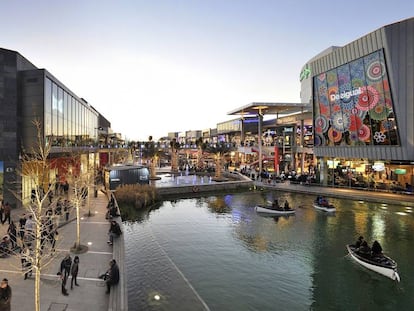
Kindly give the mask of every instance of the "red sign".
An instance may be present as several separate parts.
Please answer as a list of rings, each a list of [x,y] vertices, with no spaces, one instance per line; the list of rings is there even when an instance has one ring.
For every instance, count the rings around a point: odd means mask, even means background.
[[[277,146],[275,146],[274,149],[274,170],[277,175],[279,175],[279,150]]]

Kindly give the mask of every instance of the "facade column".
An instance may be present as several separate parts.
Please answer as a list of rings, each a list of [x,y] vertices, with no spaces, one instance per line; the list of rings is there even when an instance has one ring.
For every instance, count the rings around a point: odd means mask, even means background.
[[[259,158],[259,181],[261,181],[261,174],[263,169],[262,166],[262,126],[263,116],[261,110],[259,110],[258,117],[258,140]]]
[[[244,143],[245,138],[244,127],[244,118],[241,118],[240,122],[241,126],[240,132],[241,130],[240,137],[241,145],[243,142],[243,145],[245,148]]]
[[[301,156],[300,163],[301,171],[302,176],[304,173],[304,164],[305,160],[304,143],[304,121],[302,118],[300,121],[300,127],[301,129],[300,134],[300,138]]]

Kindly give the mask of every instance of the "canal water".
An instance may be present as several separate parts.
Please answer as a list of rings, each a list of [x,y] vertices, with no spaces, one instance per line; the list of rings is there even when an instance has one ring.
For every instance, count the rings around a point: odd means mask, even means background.
[[[409,207],[337,199],[330,200],[338,207],[336,213],[332,214],[314,210],[312,203],[314,196],[290,193],[264,192],[251,192],[163,202],[156,210],[147,211],[136,219],[125,222],[126,264],[128,275],[129,310],[335,310],[412,310],[414,303],[414,214]],[[384,251],[397,261],[401,282],[397,283],[383,276],[357,265],[347,254],[345,244],[354,242],[360,234],[370,242],[376,239],[381,243]],[[276,198],[283,204],[286,199],[296,210],[296,216],[274,218],[257,214],[254,210],[255,204],[263,204]],[[168,269],[177,270],[174,277]],[[190,295],[197,297],[192,300],[185,300]],[[175,282],[175,278],[183,280],[179,283]]]

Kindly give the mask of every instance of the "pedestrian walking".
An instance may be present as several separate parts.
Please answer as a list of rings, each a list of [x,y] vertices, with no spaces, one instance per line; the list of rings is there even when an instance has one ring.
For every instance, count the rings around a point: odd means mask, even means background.
[[[79,269],[79,257],[77,256],[75,256],[74,259],[71,269],[71,277],[72,275],[71,284],[71,289],[73,289],[73,285],[75,282],[75,286],[79,286],[79,284],[77,282],[77,277]]]
[[[51,244],[51,251],[53,255],[55,253],[55,249],[58,233],[57,229],[53,229],[49,231],[48,239]]]
[[[25,231],[26,219],[26,215],[23,213],[19,219],[19,235],[22,242],[23,244]]]
[[[21,250],[21,259],[22,269],[25,273],[24,274],[24,280],[25,280],[32,275],[32,271],[31,256],[31,252],[29,248],[24,246],[23,247]]]
[[[28,218],[25,223],[25,232],[24,237],[25,235],[25,241],[29,244],[31,244],[34,238],[34,228],[35,224],[33,220],[33,215],[31,214],[29,214]]]
[[[17,229],[13,221],[12,221],[9,226],[7,232],[10,238],[11,244],[12,249],[14,250],[16,248],[17,244]]]
[[[7,201],[4,206],[4,217],[2,221],[2,223],[3,225],[6,221],[7,219],[9,225],[11,221],[11,207],[9,203]]]
[[[72,260],[69,253],[68,252],[61,262],[60,269],[60,270],[58,273],[59,276],[60,274],[61,284],[61,290],[63,295],[67,296],[68,294],[66,288],[66,283],[70,273],[72,262]]]
[[[0,286],[0,311],[10,311],[11,309],[12,290],[10,286],[8,284],[8,279],[5,278],[1,281]]]
[[[72,259],[69,253],[68,252],[61,262],[60,268],[60,272],[63,274],[66,279],[69,277],[72,263]]]

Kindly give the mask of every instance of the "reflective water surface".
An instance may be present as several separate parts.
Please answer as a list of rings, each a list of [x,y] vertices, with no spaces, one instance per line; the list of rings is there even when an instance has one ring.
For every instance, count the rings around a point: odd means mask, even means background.
[[[168,304],[167,298],[152,305],[146,297],[172,286],[171,275],[157,272],[156,276],[152,273],[161,266],[162,257],[168,257],[168,264],[174,266],[184,280],[185,286],[190,286],[211,310],[411,310],[414,304],[414,255],[413,249],[414,217],[412,209],[404,207],[336,199],[330,201],[338,207],[336,213],[332,214],[314,210],[312,206],[313,196],[271,192],[249,192],[249,193],[189,199],[163,203],[160,207],[147,213],[137,220],[125,222],[126,263],[128,275],[129,310],[174,310],[173,304]],[[345,245],[356,240],[362,234],[368,241],[379,240],[385,252],[397,261],[402,282],[398,283],[359,266],[347,255]],[[255,204],[263,204],[277,197],[282,204],[287,199],[297,210],[294,216],[275,218],[257,214],[254,210]]]

